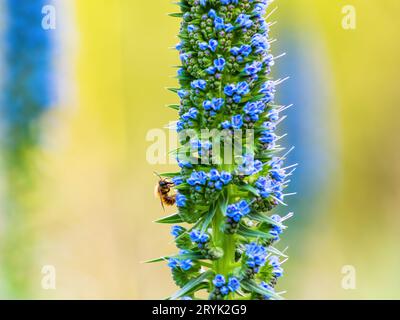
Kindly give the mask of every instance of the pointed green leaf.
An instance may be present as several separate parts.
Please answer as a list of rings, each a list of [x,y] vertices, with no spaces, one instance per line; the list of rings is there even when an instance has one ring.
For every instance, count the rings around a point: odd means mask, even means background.
[[[166,89],[174,93],[176,93],[180,90],[177,88],[168,88]]]
[[[175,213],[173,214],[157,220],[156,219],[155,223],[166,224],[170,224],[183,223],[182,217],[178,214],[180,213]]]
[[[205,216],[200,230],[201,234],[205,233],[213,218],[214,217],[217,210],[217,205],[214,204],[210,209],[208,213]]]
[[[162,177],[167,178],[172,178],[176,176],[180,175],[180,172],[173,172],[175,173],[169,172],[171,173],[164,173],[158,174]]]
[[[183,14],[181,13],[171,13],[167,15],[170,15],[168,16],[179,18],[183,17]]]
[[[261,213],[254,212],[249,215],[249,218],[259,222],[265,222],[272,225],[277,226],[281,228],[285,228],[284,227],[281,223],[277,222],[270,217],[265,214]]]
[[[146,261],[143,263],[155,263],[168,260],[168,259],[172,258],[184,260],[186,259],[197,260],[203,259],[205,258],[202,254],[198,253],[187,253],[183,254],[179,254],[177,255],[165,256],[161,257]]]
[[[247,191],[258,197],[260,196],[259,191],[255,188],[253,186],[246,184],[248,185],[242,185],[238,187],[241,189]]]
[[[278,300],[282,300],[282,297],[281,297],[274,292],[264,288],[259,285],[255,282],[251,280],[243,280],[241,283],[241,287],[247,291],[269,296],[271,298]]]
[[[171,108],[171,109],[179,111],[180,107],[180,105],[174,104],[170,104],[172,105],[167,105],[167,107]]]
[[[200,276],[190,281],[181,289],[169,298],[171,300],[175,300],[193,291],[198,286],[205,280],[213,275],[213,271],[209,270],[200,275]]]
[[[240,225],[238,232],[239,235],[250,238],[255,238],[270,239],[274,237],[270,235],[271,234],[255,229],[251,229],[243,225]]]

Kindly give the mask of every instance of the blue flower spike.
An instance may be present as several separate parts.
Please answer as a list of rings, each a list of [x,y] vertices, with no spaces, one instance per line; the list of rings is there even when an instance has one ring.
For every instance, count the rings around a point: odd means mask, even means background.
[[[269,25],[264,18],[271,0],[183,0],[178,4],[181,12],[171,15],[181,19],[178,50],[181,62],[177,76],[180,87],[170,90],[177,93],[180,101],[179,106],[174,105],[179,117],[176,127],[180,144],[176,157],[181,171],[165,175],[171,183],[171,192],[176,198],[177,213],[158,222],[174,224],[171,232],[180,253],[152,261],[167,261],[175,283],[181,288],[171,299],[197,299],[200,293],[206,291],[211,300],[232,300],[236,299],[267,300],[282,299],[276,290],[277,280],[283,276],[283,264],[288,257],[275,247],[286,229],[285,222],[292,214],[283,217],[271,212],[280,205],[285,205],[285,198],[291,194],[285,193],[295,166],[285,167],[284,163],[288,153],[282,154],[284,149],[279,143],[280,137],[276,133],[277,126],[284,120],[283,111],[287,108],[274,103],[277,86],[283,81],[274,81],[270,75],[274,62],[274,57],[270,51]],[[250,144],[246,141],[249,131],[254,143]],[[226,146],[235,146],[234,152],[228,153]]]

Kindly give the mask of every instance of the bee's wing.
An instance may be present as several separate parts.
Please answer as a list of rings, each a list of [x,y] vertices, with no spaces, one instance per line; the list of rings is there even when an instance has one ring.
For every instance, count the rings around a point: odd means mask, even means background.
[[[164,211],[165,211],[164,203],[163,202],[163,198],[162,198],[163,196],[160,190],[159,191],[159,186],[158,183],[155,187],[154,193],[156,198],[158,197],[160,200],[161,205]]]

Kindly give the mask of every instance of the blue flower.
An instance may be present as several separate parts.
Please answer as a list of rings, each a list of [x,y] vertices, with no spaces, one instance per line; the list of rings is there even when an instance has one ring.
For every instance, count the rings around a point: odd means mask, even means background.
[[[204,110],[208,111],[212,109],[213,107],[213,105],[211,101],[206,100],[206,101],[203,102],[203,106]]]
[[[187,197],[180,193],[177,193],[176,198],[176,203],[178,207],[184,207],[186,205]]]
[[[227,96],[231,96],[235,94],[236,92],[236,86],[234,84],[230,84],[226,86],[225,85],[224,92]]]
[[[229,288],[226,286],[224,286],[220,288],[220,291],[223,296],[225,296],[229,294]]]
[[[191,33],[197,30],[198,28],[197,27],[193,25],[189,25],[187,28],[188,32]]]
[[[275,91],[276,91],[275,87],[275,83],[272,81],[268,81],[264,83],[259,91],[259,93],[260,93],[264,95],[264,101],[265,103],[269,103],[273,101],[275,96]]]
[[[176,258],[170,258],[168,261],[168,265],[171,269],[175,269],[180,268],[185,271],[188,271],[193,265],[193,263],[191,259],[180,260]]]
[[[227,209],[226,215],[230,218],[234,220],[236,222],[240,222],[241,218],[249,214],[251,210],[246,200],[243,200],[239,202],[238,203],[229,205]]]
[[[188,94],[189,93],[185,90],[178,90],[178,96],[182,99],[184,99]]]
[[[251,20],[249,15],[244,14],[240,14],[236,20],[235,23],[239,25],[241,27],[249,28],[253,25],[253,21]]]
[[[261,34],[256,34],[252,37],[251,41],[251,45],[255,48],[255,52],[258,53],[263,53],[270,49],[270,45],[268,41],[267,37]]]
[[[239,114],[240,115],[237,115],[233,116],[231,122],[233,130],[234,129],[241,129],[243,125],[243,116]]]
[[[226,185],[230,183],[232,179],[232,175],[228,172],[222,171],[220,177],[221,182]]]
[[[171,234],[176,238],[182,234],[185,230],[183,227],[176,225],[171,228]]]
[[[195,89],[205,90],[207,83],[205,80],[203,80],[199,79],[201,80],[196,80],[192,81],[191,86],[194,90]]]
[[[246,264],[251,268],[257,268],[262,266],[265,265],[267,258],[268,253],[265,247],[264,247],[253,242],[253,243],[249,244],[245,246],[246,249],[245,254],[247,259]]]
[[[202,6],[206,6],[207,0],[198,0],[200,1],[200,5]]]
[[[283,182],[286,178],[286,174],[285,170],[281,169],[274,169],[270,171],[271,177],[275,180],[279,182]]]
[[[213,110],[218,111],[219,111],[224,104],[224,99],[222,98],[213,98],[211,102],[211,106]]]
[[[279,118],[279,113],[276,109],[272,109],[268,114],[268,117],[270,121],[275,122],[279,121],[280,117]]]
[[[261,132],[261,137],[259,139],[261,143],[272,144],[277,140],[277,136],[273,133],[268,130]]]
[[[182,119],[186,121],[190,120],[188,119],[193,119],[193,120],[197,119],[199,113],[197,109],[195,108],[190,108],[188,112],[183,115],[182,114]]]
[[[174,258],[170,258],[168,261],[168,266],[172,269],[177,269],[175,268],[179,267],[179,260]]]
[[[219,275],[216,275],[213,281],[213,284],[216,286],[214,287],[220,288],[225,285],[226,281],[225,282],[225,277],[223,275],[217,274]]]
[[[193,264],[192,260],[188,259],[187,259],[180,261],[180,267],[183,269],[181,270],[188,271],[193,265]]]
[[[215,185],[214,185],[217,190],[222,190],[223,186],[223,183],[220,181],[215,182]]]
[[[209,42],[209,47],[212,52],[215,52],[218,46],[218,41],[214,39],[211,39]]]
[[[269,260],[269,264],[273,267],[272,274],[273,272],[274,276],[278,278],[282,276],[284,271],[283,270],[281,267],[281,264],[278,257],[276,256],[272,256],[267,260]]]
[[[218,17],[215,17],[214,21],[214,25],[216,30],[223,30],[225,27],[224,19],[220,17],[216,16]]]
[[[178,158],[176,159],[180,168],[189,168],[189,169],[193,167],[193,165],[188,161],[184,161]]]
[[[240,54],[246,57],[250,55],[252,51],[252,47],[249,45],[242,45],[240,48]]]
[[[255,184],[255,185],[259,192],[262,198],[267,198],[271,195],[273,191],[272,188],[272,184],[271,180],[266,177],[259,177]]]
[[[224,28],[227,33],[228,31],[228,33],[233,31],[234,30],[234,26],[233,25],[229,23],[230,24],[226,24]]]
[[[216,69],[220,72],[222,72],[224,69],[226,62],[224,58],[219,58],[215,60],[214,61],[214,65]]]
[[[248,75],[254,75],[258,73],[262,70],[262,63],[258,61],[254,61],[253,63],[249,64],[247,64],[244,70],[244,72]]]
[[[187,179],[187,183],[192,186],[198,185],[202,185],[202,186],[206,185],[208,177],[207,176],[205,172],[201,171],[197,172],[198,171],[193,171],[189,179]]]
[[[211,9],[208,14],[209,17],[215,19],[217,16],[216,11],[213,9]]]
[[[238,170],[240,174],[247,175],[252,175],[257,173],[261,171],[263,167],[263,163],[259,160],[254,160],[254,155],[250,154],[247,154],[242,157],[243,163],[238,166]]]
[[[210,67],[205,70],[207,74],[212,75],[216,73],[216,68],[214,67]]]
[[[227,207],[226,216],[233,219],[235,222],[239,222],[240,221],[242,217],[239,210],[235,204],[232,204]]]
[[[176,186],[180,185],[184,182],[182,177],[180,176],[176,176],[171,179],[174,185]]]
[[[225,121],[221,123],[221,127],[224,129],[229,129],[231,128],[231,124],[230,121]]]
[[[208,234],[204,233],[201,233],[201,231],[197,229],[195,229],[191,231],[189,235],[190,235],[190,239],[195,243],[205,244],[205,243],[209,242],[210,238]]]
[[[250,118],[253,122],[255,122],[259,120],[259,115],[261,115],[264,111],[265,108],[263,103],[255,102],[248,102],[245,106],[243,110]]]
[[[205,42],[201,42],[198,44],[201,51],[202,50],[204,51],[208,49],[209,47],[209,45]]]
[[[242,95],[246,95],[250,92],[250,88],[248,83],[244,81],[245,82],[241,82],[236,86],[236,90],[237,94]]]
[[[242,98],[240,95],[237,94],[233,96],[233,101],[238,104],[239,103],[241,102]]]
[[[240,283],[238,279],[234,277],[230,277],[228,281],[227,288],[228,286],[229,291],[234,292],[236,292],[240,287]]]
[[[220,175],[218,171],[219,170],[213,169],[212,169],[209,174],[210,176],[210,180],[216,182],[214,181],[218,181],[220,179]]]

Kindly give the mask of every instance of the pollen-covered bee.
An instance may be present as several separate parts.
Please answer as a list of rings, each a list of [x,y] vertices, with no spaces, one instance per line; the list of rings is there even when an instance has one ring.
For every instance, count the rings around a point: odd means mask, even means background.
[[[175,204],[176,200],[176,194],[170,195],[171,189],[171,187],[175,184],[164,179],[159,175],[160,174],[155,173],[160,179],[156,186],[155,187],[155,196],[159,198],[160,198],[161,204],[164,210],[166,210],[165,209],[164,205],[168,206],[172,206]]]

